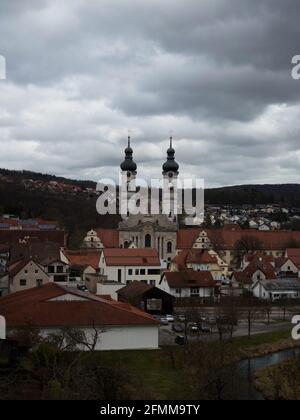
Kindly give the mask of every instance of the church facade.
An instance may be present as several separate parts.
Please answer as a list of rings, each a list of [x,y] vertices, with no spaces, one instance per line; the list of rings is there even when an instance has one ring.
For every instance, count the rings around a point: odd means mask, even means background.
[[[136,215],[129,214],[119,224],[117,231],[117,235],[113,235],[115,240],[114,245],[122,248],[127,248],[131,247],[140,248],[152,248],[156,249],[161,260],[170,261],[176,255],[178,224],[177,216],[174,210],[176,205],[176,196],[177,180],[179,172],[179,166],[175,159],[175,151],[172,144],[172,136],[170,139],[170,145],[167,151],[167,159],[162,166],[162,170],[163,182],[167,183],[168,187],[168,192],[163,199],[169,202],[169,214],[162,213],[155,215],[141,213]],[[133,159],[133,151],[131,144],[130,137],[128,137],[128,144],[125,150],[125,156],[123,161],[120,165],[123,183],[122,188],[125,196],[120,199],[130,200],[137,191],[135,183],[137,174],[137,165]],[[105,239],[110,230],[100,229],[93,229],[87,233],[83,243],[83,248],[95,248],[101,249],[114,244],[108,244]]]

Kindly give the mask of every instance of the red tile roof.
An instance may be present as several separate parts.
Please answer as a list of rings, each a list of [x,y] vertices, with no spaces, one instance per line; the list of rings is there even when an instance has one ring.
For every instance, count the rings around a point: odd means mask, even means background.
[[[117,291],[118,296],[120,296],[124,298],[134,298],[142,295],[146,292],[150,290],[155,288],[155,286],[153,285],[149,285],[139,281],[135,281],[121,288]]]
[[[243,284],[252,284],[252,277],[247,274],[246,272],[242,271],[239,272],[237,271],[232,274],[232,276],[237,282]]]
[[[189,229],[179,229],[177,236],[177,249],[183,249],[192,248],[193,245],[201,232],[205,231],[210,239],[218,238],[221,244],[223,249],[234,250],[236,242],[244,236],[250,236],[262,242],[265,250],[285,250],[289,242],[293,241],[300,242],[300,231],[259,231],[248,229],[250,230],[234,230],[214,229],[193,228]]]
[[[247,262],[251,263],[256,261],[259,260],[270,263],[275,263],[275,259],[271,254],[270,256],[258,251],[253,254],[246,254],[245,257],[244,257]]]
[[[300,269],[300,249],[294,248],[291,249],[291,248],[286,250],[288,258],[296,265],[296,267]]]
[[[73,266],[83,267],[90,266],[94,268],[94,269],[98,269],[99,268],[99,264],[101,252],[99,250],[97,251],[66,251],[65,254],[69,261],[71,267]]]
[[[194,249],[196,250],[190,250],[187,256],[186,262],[188,263],[205,264],[217,264],[217,258],[214,256],[210,255],[208,251],[206,250],[200,250]]]
[[[160,267],[160,262],[157,250],[155,249],[127,248],[129,249],[121,248],[113,248],[109,249],[105,249],[102,251],[105,258],[106,264],[109,266],[151,266]]]
[[[186,264],[188,263],[195,264],[217,264],[218,262],[216,257],[209,254],[210,253],[206,250],[198,249],[192,249],[188,250],[183,250],[178,253],[174,258],[173,261],[177,266],[180,269],[186,268]]]
[[[95,230],[98,236],[102,242],[105,248],[118,248],[119,246],[119,233],[117,229],[108,229],[100,228]]]
[[[68,288],[53,283],[49,283],[41,287],[14,293],[0,298],[0,312],[6,319],[7,327],[20,327],[28,325],[35,325],[41,328],[71,326],[75,327],[92,325],[100,327],[135,325],[156,325],[157,321],[144,312],[128,304],[121,303],[100,298],[88,293],[82,293],[73,288]],[[52,300],[66,294],[70,294],[81,297],[85,300]]]
[[[165,272],[164,275],[168,283],[170,288],[213,288],[218,287],[217,284],[213,278],[211,272],[207,271],[201,271],[199,272],[191,270],[185,270],[177,272]]]

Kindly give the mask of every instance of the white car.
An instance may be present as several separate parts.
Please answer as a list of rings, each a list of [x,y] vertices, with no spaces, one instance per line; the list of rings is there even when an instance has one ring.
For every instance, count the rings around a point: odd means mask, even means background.
[[[166,315],[166,320],[167,318],[168,322],[174,322],[174,316],[172,315]]]

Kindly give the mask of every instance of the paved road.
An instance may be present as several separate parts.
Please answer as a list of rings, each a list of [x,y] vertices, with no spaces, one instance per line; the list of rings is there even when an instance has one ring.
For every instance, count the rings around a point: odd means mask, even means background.
[[[288,322],[272,323],[269,325],[261,322],[257,322],[252,325],[252,330],[251,334],[261,334],[271,332],[290,330],[292,329],[292,325],[290,321]],[[170,324],[167,326],[161,326],[159,336],[159,344],[163,346],[164,345],[173,345],[175,337],[180,334],[173,332]],[[206,333],[196,333],[189,336],[190,341],[196,341],[200,339],[203,341],[207,341],[218,338],[218,334],[214,332],[215,333],[204,334]],[[240,322],[235,332],[234,333],[234,337],[240,337],[248,335],[248,327],[246,322]]]

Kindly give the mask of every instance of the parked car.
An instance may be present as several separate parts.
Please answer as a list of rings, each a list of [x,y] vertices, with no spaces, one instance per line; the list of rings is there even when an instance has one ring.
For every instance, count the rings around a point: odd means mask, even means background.
[[[172,327],[172,329],[173,331],[178,333],[183,332],[183,329],[181,325],[177,324],[173,324]]]
[[[177,316],[177,320],[180,322],[185,322],[186,319],[185,315],[181,315],[183,314]]]
[[[169,323],[168,319],[165,317],[160,317],[160,324],[163,325],[168,325]]]
[[[84,285],[77,285],[77,288],[79,291],[86,292],[88,291],[87,287]]]
[[[174,316],[169,314],[167,315],[166,316],[167,321],[168,319],[168,322],[174,322]]]
[[[205,324],[201,324],[200,327],[200,331],[204,333],[210,333],[211,331],[211,330],[210,326],[209,326]]]
[[[197,323],[194,322],[190,324],[190,328],[191,332],[197,332],[199,331],[199,327]]]
[[[175,343],[179,345],[183,345],[187,344],[187,342],[186,337],[182,336],[183,335],[178,335],[177,337],[176,335],[174,342],[175,340]]]

